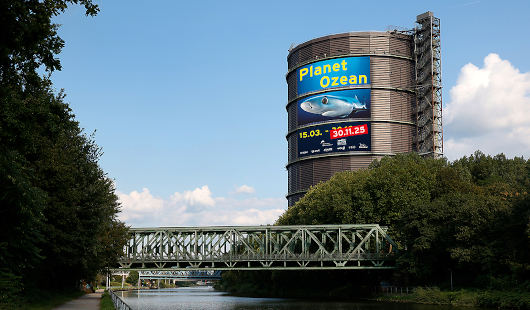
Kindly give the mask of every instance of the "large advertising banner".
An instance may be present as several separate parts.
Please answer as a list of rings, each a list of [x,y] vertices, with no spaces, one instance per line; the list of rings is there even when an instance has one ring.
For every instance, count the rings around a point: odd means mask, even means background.
[[[370,56],[363,56],[361,57],[347,57],[331,59],[313,63],[297,69],[297,86],[298,96],[314,91],[329,89],[354,85],[365,85],[370,84]]]
[[[309,156],[343,152],[362,151],[360,152],[371,151],[371,124],[368,122],[342,122],[338,123],[325,124],[304,128],[297,131],[298,158]]]
[[[363,118],[370,118],[370,89],[356,89],[352,90],[332,91],[317,95],[307,97],[297,101],[298,112],[297,117],[298,126],[307,124],[323,122],[336,119],[341,119],[352,118],[356,119]]]

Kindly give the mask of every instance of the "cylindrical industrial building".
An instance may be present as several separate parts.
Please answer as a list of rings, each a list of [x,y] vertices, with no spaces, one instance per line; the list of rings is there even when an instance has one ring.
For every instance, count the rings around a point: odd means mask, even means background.
[[[288,87],[288,131],[287,135],[288,147],[288,206],[292,205],[304,195],[310,186],[329,179],[335,172],[365,168],[375,159],[388,155],[416,151],[413,138],[417,133],[415,50],[413,33],[388,32],[354,32],[331,35],[310,40],[291,49],[288,56],[288,72],[286,76]]]

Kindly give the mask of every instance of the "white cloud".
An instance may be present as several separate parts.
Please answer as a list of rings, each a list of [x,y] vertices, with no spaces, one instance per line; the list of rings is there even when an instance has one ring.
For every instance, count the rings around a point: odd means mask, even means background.
[[[457,83],[450,91],[450,101],[444,109],[444,153],[451,160],[470,154],[479,149],[488,154],[494,154],[503,153],[509,156],[530,156],[530,73],[522,73],[508,61],[502,59],[496,54],[490,54],[484,58],[484,66],[480,68],[470,63],[462,67]]]
[[[118,197],[122,205],[120,215],[120,219],[124,221],[133,220],[141,217],[146,214],[151,214],[156,213],[160,211],[164,208],[164,201],[161,199],[152,196],[150,192],[147,188],[143,188],[141,192],[133,191],[129,194],[124,194],[120,192],[117,192]]]
[[[177,203],[181,202],[188,205],[193,206],[198,205],[207,206],[211,206],[215,205],[215,201],[212,197],[212,194],[207,185],[205,185],[200,188],[197,188],[192,191],[185,191],[183,194],[176,192],[171,196],[171,200],[173,203]]]
[[[155,197],[145,187],[140,194],[136,190],[128,194],[118,192],[118,196],[122,205],[122,211],[119,215],[119,218],[134,227],[161,226],[201,226],[224,225],[253,225],[272,224],[286,210],[286,200],[282,198],[260,198],[254,197],[242,199],[219,197],[213,197],[207,185],[190,191],[176,192],[167,199]]]
[[[255,189],[253,187],[246,185],[242,185],[236,188],[236,193],[246,193],[250,194],[255,193]]]

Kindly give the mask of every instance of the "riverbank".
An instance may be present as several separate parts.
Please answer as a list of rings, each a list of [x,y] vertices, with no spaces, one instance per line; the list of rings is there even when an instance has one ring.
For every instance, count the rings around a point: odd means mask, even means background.
[[[463,306],[470,306],[503,309],[530,309],[530,293],[521,291],[510,291],[482,290],[462,289],[455,291],[442,291],[437,288],[415,288],[411,294],[393,294],[380,296],[374,299],[375,301],[394,302],[401,302],[442,305]]]
[[[346,285],[342,287],[327,291],[318,289],[310,290],[305,289],[301,290],[294,289],[290,290],[276,291],[254,285],[251,283],[236,285],[229,288],[222,285],[216,285],[215,290],[228,291],[232,296],[247,297],[268,297],[297,298],[323,300],[345,301],[366,300],[382,302],[409,303],[474,307],[494,308],[501,309],[530,309],[530,293],[516,290],[510,291],[487,290],[471,289],[462,289],[454,291],[442,291],[438,288],[425,288],[419,287],[414,289],[408,294],[375,294],[373,288]]]

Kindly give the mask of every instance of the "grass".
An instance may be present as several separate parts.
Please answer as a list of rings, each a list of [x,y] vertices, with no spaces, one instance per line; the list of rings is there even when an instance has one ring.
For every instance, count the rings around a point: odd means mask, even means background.
[[[113,310],[115,309],[111,298],[109,293],[107,292],[109,291],[105,291],[102,297],[100,305],[100,310]]]

